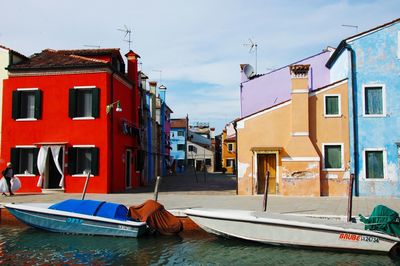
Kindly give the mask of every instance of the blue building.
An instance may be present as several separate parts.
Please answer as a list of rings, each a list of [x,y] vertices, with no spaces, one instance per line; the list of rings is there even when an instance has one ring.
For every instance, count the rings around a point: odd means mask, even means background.
[[[187,148],[188,126],[188,117],[184,118],[178,119],[171,119],[170,143],[172,149],[170,153],[171,157],[174,159],[176,172],[180,173],[184,171],[184,169],[187,164]]]
[[[400,140],[400,18],[393,21],[345,39],[341,42],[327,63],[327,67],[331,69],[331,81],[334,82],[348,77],[349,91],[350,153],[351,160],[348,164],[349,171],[355,174],[355,189],[356,195],[367,196],[400,196],[399,168]]]

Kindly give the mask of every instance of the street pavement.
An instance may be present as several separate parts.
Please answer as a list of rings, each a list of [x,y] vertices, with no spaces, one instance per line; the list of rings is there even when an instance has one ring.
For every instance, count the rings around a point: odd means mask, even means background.
[[[173,176],[167,176],[162,178],[159,188],[158,201],[164,205],[166,209],[183,210],[187,208],[194,208],[198,207],[255,210],[262,210],[263,195],[241,196],[236,195],[236,179],[234,175],[215,173],[196,173],[192,170],[188,170],[187,172]],[[346,215],[348,197],[300,197],[269,195],[267,203],[267,211],[282,213],[315,214]],[[88,199],[108,201],[121,203],[128,206],[141,204],[147,200],[154,198],[154,183],[146,187],[142,187],[123,193],[101,194],[96,194],[88,193],[85,198]],[[26,193],[17,193],[12,197],[0,196],[0,206],[6,203],[55,202],[71,198],[80,199],[82,195],[75,193],[32,194]],[[400,198],[353,197],[353,217],[359,214],[368,215],[376,205],[382,204],[400,213]]]

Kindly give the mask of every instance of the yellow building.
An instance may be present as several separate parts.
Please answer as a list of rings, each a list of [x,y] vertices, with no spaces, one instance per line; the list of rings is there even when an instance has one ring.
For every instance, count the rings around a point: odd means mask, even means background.
[[[346,79],[337,82],[310,92],[308,88],[308,77],[309,65],[294,65],[290,67],[292,87],[290,100],[243,118],[237,121],[238,157],[238,193],[243,195],[262,194],[264,190],[266,173],[269,172],[269,194],[312,196],[342,196],[347,194],[349,177],[348,165],[349,159],[348,85]]]
[[[235,173],[236,165],[236,136],[233,127],[232,123],[231,123],[227,125],[226,126],[221,135],[221,139],[222,149],[221,148],[222,156],[221,154],[222,160],[222,169],[226,168],[226,173],[233,174]]]

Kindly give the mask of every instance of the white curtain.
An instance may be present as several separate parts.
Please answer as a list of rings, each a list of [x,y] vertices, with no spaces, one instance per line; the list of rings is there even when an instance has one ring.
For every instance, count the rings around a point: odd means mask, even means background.
[[[64,175],[62,169],[62,168],[59,163],[59,159],[60,151],[62,147],[63,146],[50,146],[53,157],[53,159],[57,169],[61,175],[61,180],[60,178],[59,186],[63,188],[64,186]]]
[[[37,161],[37,166],[40,176],[38,181],[37,184],[38,187],[42,187],[42,185],[44,177],[44,172],[46,164],[46,160],[49,146],[42,146],[39,151]]]

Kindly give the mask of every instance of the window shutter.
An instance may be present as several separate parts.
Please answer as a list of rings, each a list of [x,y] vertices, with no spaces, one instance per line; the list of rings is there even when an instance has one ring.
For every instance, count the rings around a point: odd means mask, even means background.
[[[73,175],[76,174],[76,158],[77,152],[76,154],[76,149],[72,147],[69,147],[68,150],[68,171],[69,175]]]
[[[39,148],[34,148],[33,151],[33,164],[34,162],[33,168],[33,172],[35,175],[39,175],[39,171],[37,165],[37,161],[39,150]]]
[[[76,111],[77,91],[76,89],[69,89],[69,117],[72,118],[76,117]]]
[[[98,155],[99,151],[97,147],[91,149],[91,160],[92,158],[91,165],[91,174],[95,175],[94,176],[98,175],[98,158],[99,160]]]
[[[37,90],[36,92],[35,90],[35,110],[34,117],[37,119],[41,119],[42,103],[42,92],[41,90]]]
[[[13,166],[14,170],[14,174],[20,174],[19,165],[19,157],[20,153],[18,148],[11,148],[10,157],[11,157],[10,160]]]
[[[98,88],[94,88],[93,90],[92,88],[92,115],[94,118],[98,118],[99,116],[99,108],[100,90]]]
[[[20,92],[18,91],[13,91],[12,94],[12,117],[13,119],[17,119],[20,118]]]

